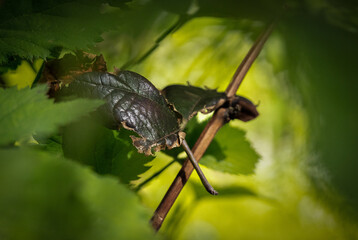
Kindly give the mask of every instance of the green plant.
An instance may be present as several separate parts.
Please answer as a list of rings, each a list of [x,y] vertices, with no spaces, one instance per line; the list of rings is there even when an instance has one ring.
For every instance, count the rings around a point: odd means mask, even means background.
[[[165,1],[81,1],[6,1],[0,2],[0,84],[0,188],[3,194],[0,198],[0,237],[6,239],[128,239],[159,238],[148,224],[150,217],[179,168],[183,166],[171,189],[178,194],[193,169],[183,156],[181,147],[153,154],[152,150],[180,145],[185,131],[187,144],[192,147],[203,131],[206,121],[193,116],[198,112],[216,110],[221,103],[226,102],[218,111],[209,126],[216,126],[215,132],[222,126],[230,109],[230,118],[251,119],[257,115],[255,105],[241,96],[233,97],[241,80],[229,91],[223,92],[240,58],[268,22],[279,15],[273,35],[263,53],[248,75],[248,84],[240,90],[256,102],[261,99],[260,118],[245,126],[234,121],[221,129],[215,138],[203,141],[207,146],[198,145],[193,149],[194,157],[201,160],[204,171],[220,194],[213,198],[198,186],[195,175],[168,216],[162,231],[164,237],[179,239],[227,238],[232,230],[238,237],[259,239],[274,238],[353,238],[357,236],[356,228],[357,190],[351,183],[355,181],[356,112],[355,108],[357,84],[352,80],[356,74],[356,15],[347,1],[340,4],[330,1],[308,3],[275,1],[269,4],[259,0],[252,3],[224,1],[219,5],[213,1],[185,1],[178,4]],[[105,84],[91,88],[101,79],[113,84],[123,81],[125,85],[141,82],[153,92],[159,93],[157,88],[132,71],[149,77],[175,109],[159,94],[152,96],[160,106],[161,116],[151,129],[145,129],[141,121],[129,122],[124,116],[108,109],[108,104],[116,105],[119,99],[114,95],[111,101],[104,97]],[[188,81],[197,86],[219,87],[219,91],[181,85]],[[163,210],[158,209],[152,223],[158,228],[155,217],[163,219]],[[12,71],[19,75],[20,80],[12,81]],[[143,112],[145,119],[151,119],[156,115]],[[117,70],[112,66],[121,66],[131,72]],[[259,160],[259,155],[251,145],[257,147],[264,160]],[[136,101],[143,91],[133,93]],[[206,41],[197,41],[201,33]],[[146,105],[147,101],[138,101],[138,105]],[[314,157],[319,164],[308,161]],[[119,113],[124,106],[117,105]]]

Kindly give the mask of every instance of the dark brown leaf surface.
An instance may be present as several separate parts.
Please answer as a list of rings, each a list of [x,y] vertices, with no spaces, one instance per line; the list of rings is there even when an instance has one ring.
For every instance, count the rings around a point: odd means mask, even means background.
[[[70,54],[66,54],[63,58],[59,59],[52,60],[45,63],[44,68],[39,81],[41,83],[47,83],[50,87],[48,95],[52,98],[55,94],[55,92],[59,90],[61,85],[70,84],[75,78],[75,76],[82,74],[86,72],[91,72],[95,71],[100,72],[106,72],[107,68],[106,63],[102,55],[97,56],[97,55],[92,54],[80,51],[75,53],[77,55]]]
[[[152,154],[152,147],[156,151],[167,148],[172,148],[180,145],[185,133],[180,132],[181,115],[172,108],[167,102],[154,85],[149,82],[146,78],[136,73],[128,71],[121,71],[117,76],[106,72],[91,72],[76,76],[74,81],[67,87],[63,87],[60,92],[61,95],[71,95],[75,94],[79,97],[84,97],[102,99],[106,101],[105,105],[99,109],[99,115],[113,128],[117,129],[122,126],[137,133],[140,137],[131,136],[134,145],[139,151],[148,155]]]
[[[199,112],[205,113],[209,113],[215,110],[219,107],[229,108],[227,119],[228,121],[232,119],[239,119],[245,122],[256,118],[259,114],[257,110],[255,105],[249,100],[244,97],[240,96],[235,96],[228,99],[224,92],[218,92],[212,89],[205,89],[188,85],[170,85],[162,90],[162,94],[166,97],[169,102],[173,104],[176,109],[182,114],[185,120],[189,120]],[[220,100],[224,100],[220,107],[218,104]]]
[[[167,98],[169,102],[174,104],[175,108],[182,114],[185,119],[189,120],[199,112],[208,113],[214,110],[216,105],[220,99],[226,99],[226,94],[218,92],[215,90],[207,89],[203,89],[198,87],[182,85],[170,85],[162,90],[163,95]]]

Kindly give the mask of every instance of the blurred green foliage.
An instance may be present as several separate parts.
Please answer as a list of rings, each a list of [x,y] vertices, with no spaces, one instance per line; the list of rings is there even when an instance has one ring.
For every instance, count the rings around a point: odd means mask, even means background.
[[[80,0],[76,1],[71,0],[63,1],[34,1],[21,0],[17,1],[2,1],[0,11],[0,33],[2,37],[0,41],[0,63],[12,62],[14,56],[27,59],[44,58],[51,56],[56,57],[57,48],[64,48],[72,50],[81,49],[85,49],[97,42],[101,40],[100,34],[111,29],[118,27],[119,14],[113,14],[102,7],[102,3],[113,2],[121,3],[124,0],[112,1],[103,1],[97,0],[89,2]],[[87,25],[82,25],[85,20]]]
[[[357,34],[346,31],[324,23],[321,19],[304,15],[299,23],[296,19],[288,19],[285,27],[281,25],[283,34],[287,35],[286,48],[293,51],[286,50],[291,83],[300,91],[305,109],[309,117],[310,131],[309,146],[311,151],[317,154],[315,161],[321,162],[327,168],[329,180],[340,193],[344,193],[347,197],[348,204],[358,209],[358,187],[351,184],[358,181],[356,170],[358,169],[357,154],[354,147],[358,144],[357,109],[353,106],[357,99],[358,83],[354,79],[358,72],[356,65],[358,57],[358,48],[356,47],[358,40]],[[313,177],[322,188],[321,180],[312,173]],[[306,28],[306,24],[310,24],[310,28]],[[292,31],[292,26],[295,26],[295,31]],[[349,214],[358,214],[352,212]]]
[[[73,120],[94,110],[99,106],[103,104],[103,102],[99,100],[87,100],[79,99],[54,105],[53,100],[49,100],[46,95],[47,86],[43,85],[32,89],[27,88],[19,90],[15,88],[4,89],[0,89],[0,124],[2,127],[2,133],[0,136],[0,144],[3,145],[10,144],[18,140],[31,136],[31,134],[36,132],[50,135],[55,132],[59,126],[72,122]]]
[[[64,159],[56,158],[52,155],[41,151],[30,149],[11,149],[7,150],[0,150],[0,187],[2,194],[0,201],[0,235],[2,239],[154,239],[154,234],[147,221],[150,216],[150,211],[141,206],[137,197],[124,186],[117,183],[113,178],[95,176],[89,169]]]
[[[69,158],[80,162],[87,165],[92,166],[94,170],[100,174],[110,174],[119,178],[123,183],[127,183],[138,178],[137,176],[150,168],[144,165],[153,159],[153,157],[138,153],[137,149],[131,144],[129,136],[134,134],[132,132],[122,129],[117,133],[102,126],[97,122],[88,117],[80,119],[76,122],[69,125],[64,128],[63,133],[62,143],[64,155]]]
[[[212,1],[185,1],[178,3],[157,0],[149,1],[118,2],[120,7],[110,1],[99,9],[91,3],[89,12],[79,10],[63,11],[61,30],[57,32],[56,24],[28,6],[19,5],[17,10],[6,13],[14,16],[0,25],[0,31],[6,39],[13,39],[14,46],[2,45],[0,53],[3,63],[1,67],[1,83],[6,86],[14,85],[21,87],[31,84],[39,68],[31,57],[48,57],[57,46],[65,50],[86,49],[101,37],[105,39],[89,51],[104,54],[108,66],[126,67],[143,75],[160,88],[177,83],[225,89],[239,63],[269,20],[278,17],[276,28],[259,57],[247,75],[238,93],[259,104],[260,117],[250,123],[232,122],[220,132],[203,160],[203,169],[209,180],[222,194],[217,197],[207,196],[197,176],[193,174],[164,223],[161,231],[167,239],[358,239],[357,222],[358,202],[356,150],[357,136],[357,81],[357,4],[353,1],[272,1],[268,3],[261,1],[246,2],[226,0],[219,3]],[[25,103],[30,109],[43,108],[43,117],[19,114],[29,120],[26,131],[17,133],[12,121],[0,119],[11,122],[0,130],[0,138],[18,142],[14,145],[2,145],[0,153],[0,187],[3,193],[0,199],[0,237],[7,239],[37,239],[41,237],[64,239],[81,238],[119,238],[132,239],[151,238],[152,234],[147,224],[149,216],[143,205],[154,211],[181,166],[171,156],[183,157],[179,150],[170,155],[158,153],[155,159],[140,159],[132,149],[125,132],[116,133],[98,126],[91,130],[80,131],[85,124],[78,123],[68,124],[89,112],[92,107],[75,116],[80,107],[65,110],[56,116],[61,120],[53,122],[57,106],[49,100],[41,100],[51,111],[37,105],[35,88],[22,90],[33,96]],[[8,97],[23,93],[10,89],[1,91],[1,109],[11,109]],[[32,140],[25,137],[44,129],[35,123],[51,123],[50,132],[53,136],[36,134]],[[141,202],[127,188],[140,185],[148,179],[152,179],[137,192]],[[10,71],[20,64],[19,57],[31,58],[21,64],[14,73]],[[63,152],[78,163],[62,159]],[[108,14],[110,22],[102,18],[100,14]],[[63,4],[80,4],[82,1],[70,1]],[[84,34],[77,34],[78,26],[84,29]],[[198,115],[199,123],[208,117]],[[97,173],[113,175],[101,178]],[[6,9],[10,0],[0,6]],[[195,140],[196,132],[187,138]],[[59,41],[45,42],[53,37]],[[13,92],[5,98],[4,91]],[[15,25],[18,32],[9,31]],[[66,126],[59,132],[57,126]],[[66,139],[61,137],[62,133],[68,134]],[[116,167],[109,167],[112,160]]]

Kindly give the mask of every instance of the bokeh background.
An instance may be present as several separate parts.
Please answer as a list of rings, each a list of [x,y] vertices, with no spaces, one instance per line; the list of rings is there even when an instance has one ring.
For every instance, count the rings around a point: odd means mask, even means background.
[[[159,1],[135,1],[128,4],[132,9],[122,14],[119,30],[102,33],[103,40],[90,50],[103,55],[111,72],[116,68],[133,70],[144,76],[160,89],[171,84],[190,84],[196,86],[214,88],[224,91],[237,67],[258,36],[272,19],[276,19],[276,25],[263,50],[248,73],[238,92],[258,105],[259,117],[250,122],[231,121],[230,126],[246,136],[258,155],[258,159],[251,174],[241,173],[237,174],[218,171],[213,167],[202,166],[205,174],[213,185],[224,193],[217,196],[211,196],[206,193],[194,172],[165,221],[158,236],[166,239],[358,239],[357,221],[358,197],[357,129],[358,55],[358,8],[356,3],[348,1],[295,1],[267,3],[263,1],[242,2],[228,1],[187,1],[174,3]],[[131,188],[137,192],[143,205],[154,212],[181,166],[165,153],[157,153],[155,159],[145,165],[150,169],[140,175],[139,179],[131,182]],[[7,86],[16,85],[21,88],[32,83],[42,63],[40,58],[31,65],[25,61],[15,70],[8,71],[1,76]],[[240,154],[231,143],[231,135],[224,128],[217,136],[226,158],[234,158]],[[169,164],[164,171],[147,183],[145,181]],[[199,114],[196,121],[203,122],[210,116]],[[216,155],[207,154],[202,161],[210,162]],[[105,11],[116,12],[117,8],[106,6]]]

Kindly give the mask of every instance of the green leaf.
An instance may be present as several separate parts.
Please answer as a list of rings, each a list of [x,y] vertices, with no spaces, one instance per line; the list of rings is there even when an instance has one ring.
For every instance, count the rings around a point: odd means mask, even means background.
[[[117,132],[104,127],[92,119],[88,118],[83,118],[78,121],[65,127],[63,131],[63,152],[66,157],[90,166],[99,174],[110,174],[116,176],[124,183],[128,183],[132,180],[138,179],[138,175],[150,169],[144,165],[152,160],[153,156],[147,156],[140,154],[130,142],[129,133],[124,128]]]
[[[220,129],[215,138],[220,145],[225,157],[219,158],[212,152],[215,152],[215,149],[209,147],[207,154],[202,158],[201,163],[202,164],[213,169],[234,174],[253,174],[255,167],[255,165],[258,161],[260,156],[258,154],[254,149],[246,138],[243,130],[226,125]]]
[[[27,88],[19,90],[15,88],[4,89],[0,89],[0,145],[9,144],[35,133],[51,134],[60,126],[67,124],[84,115],[85,115],[94,110],[104,102],[97,100],[80,99],[56,104],[46,96],[47,86],[43,85],[32,89]]]
[[[162,149],[180,146],[182,137],[180,130],[181,116],[178,112],[174,111],[157,89],[146,79],[142,76],[136,73],[128,71],[122,71],[117,75],[101,72],[93,72],[87,73],[77,76],[73,82],[67,87],[61,88],[62,95],[76,95],[80,97],[86,97],[106,100],[106,105],[100,108],[99,115],[115,129],[117,129],[121,126],[127,129],[132,130],[140,135],[140,138],[131,135],[133,143],[140,152],[150,156],[153,146],[157,152]]]
[[[151,213],[140,204],[138,197],[114,179],[109,177],[99,177],[87,168],[82,167],[75,163],[61,158],[55,158],[47,153],[28,149],[13,149],[11,150],[0,150],[0,189],[2,193],[0,197],[0,234],[3,239],[98,239],[154,239],[154,234],[148,223]]]
[[[65,1],[34,1],[23,0],[19,1],[6,1],[1,5],[0,14],[0,64],[6,62],[10,56],[18,56],[25,59],[40,58],[45,58],[49,56],[54,48],[62,47],[70,50],[83,49],[87,49],[95,43],[102,40],[100,35],[104,32],[118,26],[119,18],[120,14],[116,14],[103,11],[102,4],[109,1],[83,1],[79,0]]]
[[[50,137],[47,136],[49,135],[42,135],[36,134],[38,135],[33,135],[34,138],[37,142],[39,147],[48,152],[49,152],[54,155],[63,156],[62,143],[62,136],[60,135],[54,135]]]
[[[255,166],[260,157],[245,136],[245,132],[241,129],[235,128],[229,125],[224,125],[216,135],[213,142],[212,142],[199,163],[203,165],[218,171],[234,174],[250,174],[254,172]],[[198,124],[194,119],[188,123],[187,140],[192,147],[204,128],[207,122],[205,122]]]

